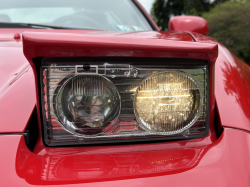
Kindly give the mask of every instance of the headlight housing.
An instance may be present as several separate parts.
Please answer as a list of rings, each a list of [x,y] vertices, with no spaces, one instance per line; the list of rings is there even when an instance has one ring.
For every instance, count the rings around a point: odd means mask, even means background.
[[[208,106],[208,62],[202,61],[187,66],[180,64],[174,65],[163,63],[159,65],[147,65],[134,61],[118,63],[117,61],[111,60],[109,62],[91,61],[86,60],[81,62],[60,62],[56,61],[52,58],[46,58],[42,61],[41,70],[41,100],[45,143],[50,146],[80,144],[118,142],[161,139],[180,139],[193,138],[205,136],[208,132],[208,116],[207,112]]]

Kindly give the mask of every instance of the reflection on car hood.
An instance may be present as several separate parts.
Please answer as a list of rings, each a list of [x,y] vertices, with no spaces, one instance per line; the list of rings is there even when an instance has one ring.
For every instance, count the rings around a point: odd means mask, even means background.
[[[18,33],[21,34],[26,31],[33,32],[39,32],[60,33],[74,33],[91,35],[114,36],[135,38],[154,39],[163,39],[167,40],[184,41],[188,41],[192,42],[193,40],[192,36],[189,34],[185,32],[168,32],[164,31],[160,32],[156,31],[133,32],[116,32],[110,31],[82,30],[73,30],[43,29],[1,29],[0,32],[0,42],[5,41],[15,41],[14,36],[14,35]]]

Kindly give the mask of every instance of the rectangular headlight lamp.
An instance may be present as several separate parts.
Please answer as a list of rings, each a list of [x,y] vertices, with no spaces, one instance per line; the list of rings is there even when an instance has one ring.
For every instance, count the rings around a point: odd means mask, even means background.
[[[42,62],[40,72],[42,118],[43,122],[44,138],[45,143],[49,146],[65,145],[110,143],[121,142],[166,139],[164,140],[177,139],[184,139],[202,137],[208,134],[208,89],[209,67],[207,62],[202,60],[192,64],[185,65],[182,59],[180,63],[171,64],[159,62],[160,63],[145,63],[133,61],[121,62],[112,60],[108,61],[101,61],[85,60],[77,62],[59,62],[50,58],[45,58]]]

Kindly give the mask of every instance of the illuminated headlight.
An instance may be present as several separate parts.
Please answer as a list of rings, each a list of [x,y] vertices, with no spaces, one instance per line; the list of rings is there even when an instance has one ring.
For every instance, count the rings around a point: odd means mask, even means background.
[[[65,63],[55,62],[49,58],[42,61],[41,72],[41,101],[44,138],[44,142],[49,146],[66,145],[115,142],[120,141],[129,141],[163,139],[181,139],[201,137],[205,136],[208,132],[208,63],[201,62],[203,64],[186,70],[182,65],[174,68],[165,64],[161,66],[147,65],[147,66],[132,62],[121,64],[114,62],[90,62],[72,63],[72,61]]]
[[[200,89],[198,83],[188,74],[184,72],[180,71],[165,71],[153,75],[145,79],[142,83],[137,89],[135,100],[135,112],[140,123],[142,128],[147,129],[153,132],[158,132],[162,134],[177,134],[182,132],[186,129],[193,125],[197,119],[199,115],[200,109],[202,102],[201,98],[202,98]]]

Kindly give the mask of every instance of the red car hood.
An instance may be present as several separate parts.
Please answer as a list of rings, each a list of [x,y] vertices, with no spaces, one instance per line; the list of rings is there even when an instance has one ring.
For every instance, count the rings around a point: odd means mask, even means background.
[[[48,30],[42,29],[1,29],[0,32],[0,42],[3,41],[15,41],[15,37],[14,39],[15,34],[21,34],[24,32],[31,32],[38,33],[36,32],[51,33],[62,33],[81,34],[96,35],[109,36],[113,36],[132,37],[136,38],[155,39],[163,39],[167,40],[184,41],[194,41],[192,36],[189,34],[185,32],[158,32],[154,31],[138,32],[116,32],[108,31],[78,30],[58,30],[46,29]]]
[[[158,32],[154,31],[144,32],[124,33],[93,31],[69,30],[20,29],[2,29],[0,32],[0,101],[0,113],[5,115],[0,115],[0,123],[9,125],[0,125],[0,133],[14,133],[24,132],[28,121],[36,103],[34,76],[30,66],[24,55],[30,60],[34,57],[41,56],[124,56],[149,57],[187,58],[204,59],[214,61],[217,56],[217,44],[200,43],[194,42],[193,38],[189,33],[183,32]],[[18,35],[23,36],[18,39]],[[87,50],[83,50],[84,46]]]
[[[37,155],[28,150],[23,137],[18,135],[8,136],[1,136],[2,159],[0,164],[3,168],[0,173],[3,177],[2,184],[6,186],[24,186],[48,184],[49,185],[70,183],[74,186],[150,186],[154,185],[161,186],[166,186],[166,181],[173,186],[180,186],[184,184],[195,186],[249,186],[249,133],[235,129],[225,128],[219,139],[212,144],[192,148],[192,142],[167,142],[156,144],[132,145],[122,146],[118,151],[116,147],[87,147],[52,149],[48,152]],[[186,33],[153,32],[133,33],[98,33],[94,31],[72,31],[34,30],[38,33],[30,32],[24,34],[24,50],[26,57],[30,60],[38,55],[55,56],[83,55],[82,47],[86,44],[93,50],[97,49],[104,55],[159,56],[178,58],[182,57],[207,59],[212,61],[216,59],[217,42],[204,36],[193,34],[192,37]],[[19,39],[13,39],[15,32],[21,33],[25,30],[16,30],[0,31],[0,89],[0,133],[23,132],[30,115],[35,105],[35,87],[33,71],[23,53],[23,42]],[[219,50],[220,54],[216,62],[215,71],[215,93],[221,122],[223,126],[240,128],[249,131],[250,112],[248,112],[250,100],[246,98],[250,92],[249,81],[249,74],[250,70],[246,72],[244,63],[231,54],[227,49],[220,45]],[[106,181],[91,183],[82,183],[90,177],[90,181],[97,176],[92,174],[98,174],[98,179]],[[184,148],[170,150],[169,143],[179,144]],[[182,170],[174,171],[170,169],[180,166],[188,166]],[[100,51],[103,47],[113,48],[109,50]],[[63,48],[66,44],[75,48]],[[89,172],[92,168],[96,169],[94,173]],[[110,175],[115,179],[104,178]],[[91,50],[85,55],[92,55]],[[71,32],[71,34],[63,34],[63,32]],[[119,160],[119,165],[114,159]],[[115,49],[116,53],[110,53]],[[121,49],[127,53],[121,53]]]

